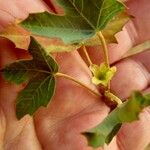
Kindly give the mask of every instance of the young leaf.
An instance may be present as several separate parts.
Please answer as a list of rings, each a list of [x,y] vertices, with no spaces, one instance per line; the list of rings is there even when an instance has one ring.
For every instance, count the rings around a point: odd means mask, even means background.
[[[92,82],[97,85],[101,84],[105,86],[107,86],[109,81],[111,80],[114,75],[116,71],[116,67],[112,67],[110,68],[105,65],[105,63],[103,63],[99,66],[94,64],[91,66],[90,65],[90,69],[93,74]]]
[[[19,48],[27,50],[30,43],[30,38],[31,34],[32,33],[28,32],[20,26],[18,25],[10,25],[12,26],[8,26],[4,31],[0,32],[0,36],[8,39],[14,43],[17,48]],[[73,45],[65,44],[59,39],[55,38],[51,39],[45,37],[35,36],[36,35],[32,36],[40,43],[45,50],[46,51],[49,53],[60,52],[69,52],[77,49],[80,47],[77,45]]]
[[[44,50],[34,38],[31,38],[31,40],[29,48],[29,53],[33,56],[33,60],[24,60],[18,61],[6,66],[2,71],[3,71],[4,76],[7,80],[12,82],[18,84],[29,81],[26,87],[19,94],[17,98],[16,107],[16,114],[18,118],[19,119],[25,115],[25,114],[29,114],[31,115],[41,106],[47,106],[47,105],[54,93],[55,87],[55,79],[53,74],[57,72],[58,70],[58,66],[54,59],[49,55]]]
[[[58,3],[64,8],[65,14],[62,16],[46,12],[43,13],[31,14],[29,16],[26,20],[21,23],[22,26],[32,32],[33,34],[40,35],[52,38],[56,37],[61,39],[66,43],[80,43],[82,40],[87,39],[93,36],[97,31],[102,30],[103,30],[109,21],[116,15],[120,12],[124,10],[124,5],[116,0],[57,0]]]
[[[146,107],[150,105],[150,94],[145,96],[138,92],[134,92],[129,100],[120,105],[114,110],[98,125],[94,128],[88,131],[89,132],[82,133],[87,137],[88,141],[88,144],[93,147],[96,148],[100,146],[102,146],[106,143],[109,144],[113,137],[116,135],[120,128],[123,123],[132,122],[139,119],[139,115],[142,110]]]
[[[112,18],[108,23],[105,28],[101,31],[103,35],[104,36],[107,43],[117,43],[117,38],[116,40],[115,34],[121,31],[124,25],[129,21],[130,17],[127,13],[123,12],[120,13]],[[101,45],[101,41],[100,43],[98,36],[97,38],[97,35],[95,35],[89,39],[85,42],[85,45],[90,46],[96,46]]]

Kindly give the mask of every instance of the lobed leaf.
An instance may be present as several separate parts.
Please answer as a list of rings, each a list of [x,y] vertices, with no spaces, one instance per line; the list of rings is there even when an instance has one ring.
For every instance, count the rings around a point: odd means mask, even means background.
[[[109,21],[116,15],[120,12],[124,10],[124,5],[116,0],[57,0],[58,4],[59,4],[64,8],[65,14],[62,16],[46,12],[33,14],[30,14],[28,18],[21,23],[22,26],[26,29],[32,32],[32,34],[44,36],[51,38],[58,38],[62,39],[65,43],[73,44],[71,43],[80,43],[80,42],[93,36],[97,31],[102,30],[103,30]]]
[[[33,59],[31,60],[24,60],[18,61],[6,66],[2,71],[6,80],[10,81],[14,83],[18,84],[29,81],[26,87],[19,94],[17,98],[16,107],[16,114],[18,118],[19,119],[25,115],[26,114],[34,115],[32,114],[41,106],[46,106],[52,97],[54,93],[55,87],[55,79],[53,74],[57,72],[58,70],[58,66],[54,59],[47,53],[45,51],[37,41],[33,38],[31,38],[31,40],[29,48],[29,53],[32,55]]]
[[[150,94],[148,95],[143,96],[142,94],[138,92],[134,92],[129,100],[120,105],[115,109],[98,125],[94,128],[84,133],[83,134],[87,137],[88,141],[88,144],[93,147],[96,148],[100,146],[102,146],[106,143],[108,144],[116,134],[119,130],[121,126],[123,123],[132,122],[139,119],[139,115],[142,110],[146,107],[150,105]]]

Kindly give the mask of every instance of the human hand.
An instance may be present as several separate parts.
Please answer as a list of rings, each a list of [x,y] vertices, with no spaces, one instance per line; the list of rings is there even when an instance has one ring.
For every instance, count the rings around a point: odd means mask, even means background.
[[[81,87],[69,81],[59,78],[57,82],[57,88],[56,93],[50,105],[46,108],[40,108],[35,114],[34,118],[27,116],[19,121],[16,119],[14,105],[16,97],[22,86],[16,86],[6,82],[1,77],[0,84],[0,98],[1,96],[0,105],[0,145],[4,145],[4,149],[18,150],[38,150],[42,149],[51,150],[55,150],[59,149],[66,150],[90,150],[91,148],[87,146],[87,141],[80,133],[95,126],[106,117],[109,112],[109,108],[103,103],[104,102]],[[119,41],[119,45],[113,44],[110,45],[110,54],[111,62],[117,61],[116,65],[118,68],[118,72],[112,82],[112,89],[122,98],[127,98],[130,94],[132,90],[149,90],[148,87],[150,79],[150,62],[148,58],[150,54],[149,50],[143,53],[130,59],[120,60],[121,56],[136,43],[150,38],[150,34],[148,33],[150,22],[146,21],[150,18],[147,13],[148,7],[150,8],[148,4],[148,0],[131,0],[128,4],[135,16],[137,16],[133,23],[138,28],[134,31],[131,27],[132,23],[128,24],[124,30],[117,35]],[[106,146],[105,149],[119,150],[123,149],[128,150],[143,150],[148,143],[150,138],[150,129],[149,125],[150,121],[150,112],[148,108],[141,114],[141,118],[140,120],[130,124],[125,124],[109,146]],[[61,67],[61,71],[73,76],[86,84],[96,90],[96,88],[91,84],[90,77],[91,76],[86,65],[78,53],[79,52],[74,52],[70,53],[65,53],[57,55],[56,58]],[[8,63],[12,62],[16,59],[24,58],[28,57],[27,52],[15,48],[13,44],[4,39],[1,39],[0,44],[0,53],[1,67]],[[9,12],[15,16],[24,18],[28,12],[32,10],[37,11],[45,9],[43,5],[36,0],[32,6],[30,5],[31,1],[23,1],[19,2],[14,0],[14,2],[11,9],[5,5],[0,5],[5,10],[13,10],[13,12]],[[141,13],[145,17],[144,24],[138,22]],[[91,57],[98,62],[100,57],[96,55],[92,52]],[[12,21],[10,17],[8,20],[2,20],[1,25],[5,26],[8,21]],[[19,9],[23,6],[25,10]],[[23,12],[28,9],[25,13]],[[137,12],[137,10],[142,12]]]

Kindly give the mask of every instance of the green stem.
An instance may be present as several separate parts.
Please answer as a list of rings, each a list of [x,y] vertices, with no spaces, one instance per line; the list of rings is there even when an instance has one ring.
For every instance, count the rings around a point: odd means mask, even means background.
[[[89,91],[93,94],[99,97],[101,96],[101,94],[92,89],[83,83],[70,76],[69,75],[58,72],[58,73],[55,74],[55,76],[59,77],[63,77],[72,81],[78,84],[83,87]]]
[[[104,54],[105,63],[108,68],[110,68],[109,59],[108,53],[108,49],[105,38],[104,37],[102,33],[103,32],[97,32],[97,35],[99,39],[101,42]],[[110,88],[110,81],[107,86],[109,92]]]
[[[104,37],[102,33],[103,32],[97,32],[97,36],[98,36],[101,42],[103,49],[105,62],[108,68],[109,67],[110,69],[109,61],[108,52],[108,48]]]
[[[92,64],[93,64],[90,58],[86,48],[84,44],[82,47],[83,47],[83,51],[84,51],[86,57],[90,67]]]
[[[113,101],[115,101],[118,105],[122,104],[122,103],[121,99],[120,99],[112,93],[108,91],[105,91],[105,96],[109,98]]]

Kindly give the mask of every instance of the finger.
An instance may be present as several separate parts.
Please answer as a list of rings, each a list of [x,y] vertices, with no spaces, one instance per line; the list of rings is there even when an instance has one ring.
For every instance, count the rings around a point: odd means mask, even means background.
[[[150,62],[149,57],[150,59],[149,55],[150,57],[150,49],[148,49],[148,50],[139,54],[135,55],[132,57],[131,58],[137,62],[140,62],[150,73]]]
[[[135,30],[136,30],[138,34],[138,38],[136,43],[138,44],[150,39],[150,13],[146,13],[150,10],[149,0],[131,0],[127,2],[127,6],[129,7],[129,10],[128,10],[130,14],[134,16],[133,22],[134,24]]]
[[[150,51],[146,51],[146,52],[140,54],[136,56],[129,58],[131,59],[126,59],[121,61],[116,64],[117,68],[117,72],[113,79],[112,78],[111,86],[112,90],[121,98],[123,99],[128,98],[131,94],[132,91],[137,90],[141,91],[142,90],[146,89],[150,83],[150,70],[149,65],[150,67],[150,61],[146,58],[150,57]]]
[[[150,119],[150,107],[147,107],[140,115],[140,120],[129,124],[129,123],[124,124],[119,132],[118,136],[117,134],[117,138],[116,142],[119,148],[121,149],[128,150],[128,149],[133,150],[135,149],[135,144],[136,146],[136,150],[141,150],[145,149],[148,144],[149,144],[150,140],[150,125],[149,127]],[[143,91],[143,93],[149,93],[150,91],[150,87]]]
[[[149,125],[150,119],[150,107],[147,107],[140,116],[140,120],[132,123],[123,125],[117,137],[117,142],[119,149],[129,150],[127,149],[134,150],[135,148],[135,144],[136,146],[136,150],[141,150],[145,148],[149,143],[150,135],[150,129]],[[149,59],[150,55],[150,50],[147,50],[146,52],[136,55],[130,58],[135,62],[132,62],[132,66],[129,66],[125,67],[125,68],[129,68],[132,69],[128,72],[132,72],[131,75],[132,77],[134,73],[135,74],[134,78],[130,77],[132,78],[127,77],[128,73],[127,69],[125,73],[125,71],[123,72],[127,75],[123,75],[123,74],[119,77],[122,78],[125,82],[126,78],[130,79],[123,84],[133,85],[129,87],[131,88],[126,88],[125,90],[124,85],[120,85],[120,89],[122,89],[123,87],[123,92],[127,95],[123,97],[128,97],[131,90],[144,90],[143,93],[148,93],[150,92],[150,88],[145,89],[150,83],[150,63]],[[139,71],[135,72],[135,67],[132,67],[136,65],[135,63],[137,63],[139,67]],[[118,81],[116,85],[114,88],[115,89],[118,85]],[[122,63],[122,67],[123,69],[124,67],[123,64]],[[146,78],[147,82],[146,84],[145,80]],[[119,92],[119,88],[118,86],[118,90]],[[141,69],[141,73],[140,72]]]

